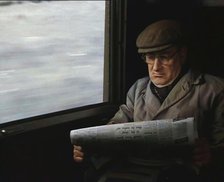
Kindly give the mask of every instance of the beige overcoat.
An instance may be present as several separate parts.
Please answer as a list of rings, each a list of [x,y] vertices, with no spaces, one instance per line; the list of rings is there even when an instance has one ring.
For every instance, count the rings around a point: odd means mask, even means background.
[[[212,145],[216,146],[224,143],[224,80],[221,78],[206,74],[193,73],[191,70],[179,80],[162,104],[161,104],[157,98],[152,92],[150,88],[151,80],[147,77],[137,80],[127,93],[127,97],[126,104],[121,105],[119,110],[111,120],[112,123],[117,123],[137,121],[141,121],[163,119],[183,119],[189,117],[194,117],[196,126],[200,137],[204,137],[208,138]]]

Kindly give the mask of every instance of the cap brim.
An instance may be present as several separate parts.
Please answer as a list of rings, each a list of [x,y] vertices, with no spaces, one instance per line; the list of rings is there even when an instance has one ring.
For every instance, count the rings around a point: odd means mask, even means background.
[[[165,45],[156,47],[146,48],[147,47],[142,48],[138,48],[138,53],[144,53],[155,52],[164,50],[169,48],[173,46],[173,44],[167,44],[169,45]]]

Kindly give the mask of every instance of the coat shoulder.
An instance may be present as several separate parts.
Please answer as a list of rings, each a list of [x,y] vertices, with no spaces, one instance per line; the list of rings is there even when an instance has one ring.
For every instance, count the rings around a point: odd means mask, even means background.
[[[224,90],[224,79],[220,77],[215,76],[210,74],[204,74],[204,76],[205,84],[214,89],[215,92],[215,90],[217,91]]]
[[[146,90],[147,86],[150,81],[149,77],[144,77],[139,79],[132,85],[132,86],[129,91],[129,94],[133,95],[140,94]]]

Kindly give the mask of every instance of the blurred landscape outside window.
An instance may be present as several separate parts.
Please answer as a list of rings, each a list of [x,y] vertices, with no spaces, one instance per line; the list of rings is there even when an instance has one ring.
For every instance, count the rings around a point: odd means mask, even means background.
[[[0,101],[0,124],[12,121],[64,110],[104,102],[103,94],[104,90],[104,49],[105,27],[105,1],[39,1],[0,1],[0,8]]]

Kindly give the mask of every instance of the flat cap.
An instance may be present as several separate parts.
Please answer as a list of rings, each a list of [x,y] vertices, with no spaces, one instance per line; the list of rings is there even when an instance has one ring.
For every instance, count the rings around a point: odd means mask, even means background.
[[[147,26],[139,35],[137,38],[136,43],[137,48],[139,53],[143,53],[159,51],[166,49],[173,46],[173,45],[180,44],[183,40],[184,35],[181,29],[180,23],[174,20],[160,20]]]

